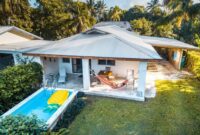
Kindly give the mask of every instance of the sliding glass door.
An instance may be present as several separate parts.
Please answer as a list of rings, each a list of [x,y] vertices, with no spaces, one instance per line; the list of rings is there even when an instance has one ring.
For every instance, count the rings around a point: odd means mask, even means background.
[[[82,59],[72,59],[72,67],[73,73],[82,73]]]

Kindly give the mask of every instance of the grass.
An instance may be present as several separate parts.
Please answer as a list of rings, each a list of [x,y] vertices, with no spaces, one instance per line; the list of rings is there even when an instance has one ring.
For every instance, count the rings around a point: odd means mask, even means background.
[[[191,79],[187,79],[174,82],[170,81],[157,81],[156,84],[157,90],[157,94],[156,98],[149,100],[145,102],[137,102],[125,100],[121,100],[106,98],[91,97],[87,97],[86,101],[87,103],[85,107],[81,112],[74,120],[69,127],[69,134],[74,135],[195,135],[200,134],[200,84],[197,80]]]

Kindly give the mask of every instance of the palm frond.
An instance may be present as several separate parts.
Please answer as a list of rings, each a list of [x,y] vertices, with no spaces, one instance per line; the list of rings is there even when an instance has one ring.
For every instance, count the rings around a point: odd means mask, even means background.
[[[183,16],[184,15],[184,11],[180,10],[176,11],[174,13],[167,16],[163,18],[162,18],[159,20],[158,21],[157,25],[163,25],[173,21],[178,17]]]
[[[197,15],[200,14],[200,3],[199,3],[192,5],[188,10],[189,15],[192,17]]]

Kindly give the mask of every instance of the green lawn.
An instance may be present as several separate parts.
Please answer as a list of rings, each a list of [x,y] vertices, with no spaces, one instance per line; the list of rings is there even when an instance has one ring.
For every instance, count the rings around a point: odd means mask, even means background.
[[[69,126],[69,130],[71,135],[190,135],[194,134],[196,135],[200,134],[200,82],[192,79],[188,79],[175,82],[165,81],[157,81],[156,84],[157,90],[157,94],[156,98],[147,101],[143,103],[125,100],[112,99],[108,98],[87,97],[86,101],[87,105]]]

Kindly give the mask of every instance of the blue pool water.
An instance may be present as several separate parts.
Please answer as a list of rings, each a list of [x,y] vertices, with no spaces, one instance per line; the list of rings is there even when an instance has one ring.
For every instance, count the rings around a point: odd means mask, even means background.
[[[47,102],[50,97],[55,91],[56,90],[47,90],[45,89],[43,90],[39,93],[36,95],[31,99],[16,110],[10,115],[23,115],[28,116],[35,115],[39,118],[38,119],[45,121],[46,123],[50,117],[54,114],[59,107],[55,107],[51,108],[50,107],[47,103]],[[70,95],[72,93],[69,93],[69,97]]]

